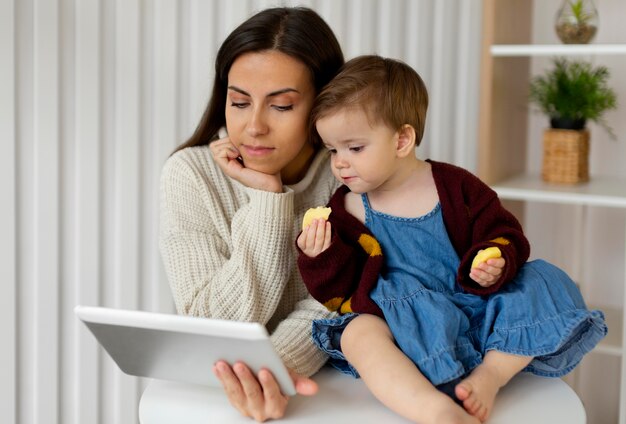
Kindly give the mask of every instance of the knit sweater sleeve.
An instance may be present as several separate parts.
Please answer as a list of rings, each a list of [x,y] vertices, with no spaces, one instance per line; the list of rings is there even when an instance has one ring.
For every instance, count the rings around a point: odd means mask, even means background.
[[[328,166],[327,156],[319,154],[299,187],[278,194],[249,189],[227,178],[212,160],[206,147],[196,147],[182,150],[169,158],[163,168],[161,179],[161,217],[159,241],[161,254],[178,313],[224,319],[259,322],[267,326],[273,344],[286,366],[300,374],[311,376],[327,361],[327,356],[314,345],[311,336],[311,321],[334,316],[308,294],[296,270],[295,261],[294,235],[304,211],[309,207],[325,204],[338,185]]]
[[[274,193],[242,188],[237,192],[234,182],[226,182],[209,158],[187,154],[183,150],[169,158],[163,169],[161,181],[161,214],[160,249],[178,312],[183,314],[241,321],[252,321],[266,324],[275,312],[294,263],[293,255],[286,255],[287,249],[292,249],[291,230],[293,223],[293,193]],[[241,198],[246,195],[250,198],[246,204]]]

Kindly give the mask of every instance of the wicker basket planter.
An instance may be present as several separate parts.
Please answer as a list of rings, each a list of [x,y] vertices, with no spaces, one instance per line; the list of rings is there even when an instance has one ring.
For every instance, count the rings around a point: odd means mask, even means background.
[[[543,142],[543,152],[542,179],[548,182],[574,184],[589,181],[589,130],[546,129],[544,133]]]

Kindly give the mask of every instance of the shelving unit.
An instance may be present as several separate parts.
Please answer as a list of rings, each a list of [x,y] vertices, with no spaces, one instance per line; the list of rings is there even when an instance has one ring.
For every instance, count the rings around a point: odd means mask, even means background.
[[[493,184],[492,187],[501,199],[518,201],[566,204],[582,206],[621,208],[626,214],[626,179],[595,177],[589,183],[571,186],[546,183],[542,181],[540,176],[524,174]],[[621,357],[624,352],[623,340],[626,340],[626,316],[619,310],[603,307],[608,325],[611,330],[609,334],[594,351],[597,352]],[[624,283],[626,288],[626,268],[624,274]],[[624,302],[626,305],[626,291]],[[626,372],[621,372],[624,377]],[[626,244],[626,233],[624,239]]]
[[[626,213],[626,179],[593,176],[589,183],[570,186],[544,183],[539,176],[527,173],[526,157],[528,112],[528,85],[530,78],[530,64],[533,57],[564,56],[624,55],[626,65],[626,44],[590,44],[586,45],[532,44],[531,39],[533,2],[525,0],[483,0],[483,32],[481,70],[481,91],[477,175],[495,190],[521,221],[524,217],[524,202],[539,202],[570,205],[581,208],[594,207],[620,208]],[[595,353],[615,356],[621,359],[621,372],[619,402],[619,424],[626,424],[626,330],[626,313],[621,309],[601,307],[605,314],[610,331],[606,339],[595,349]],[[624,296],[622,308],[626,305],[626,269],[624,269]]]

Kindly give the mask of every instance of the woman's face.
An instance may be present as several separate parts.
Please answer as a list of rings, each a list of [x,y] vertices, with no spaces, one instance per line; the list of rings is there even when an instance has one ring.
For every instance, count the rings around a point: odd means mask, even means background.
[[[268,174],[274,175],[280,173],[284,183],[289,184],[298,181],[307,166],[314,150],[308,140],[308,119],[315,95],[315,91],[309,69],[303,63],[281,52],[270,50],[243,54],[235,60],[228,74],[228,86],[225,113],[228,133],[231,141],[239,151],[246,167]]]

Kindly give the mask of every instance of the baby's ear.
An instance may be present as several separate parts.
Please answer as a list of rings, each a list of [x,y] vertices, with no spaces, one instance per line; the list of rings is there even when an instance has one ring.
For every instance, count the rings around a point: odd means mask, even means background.
[[[404,157],[410,154],[415,154],[416,133],[414,127],[408,124],[404,124],[398,131],[397,153],[399,157]]]

